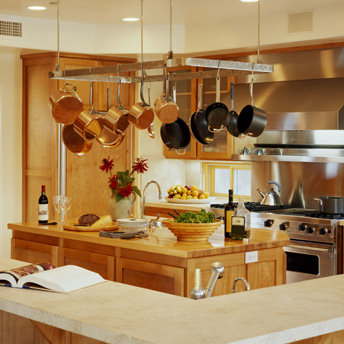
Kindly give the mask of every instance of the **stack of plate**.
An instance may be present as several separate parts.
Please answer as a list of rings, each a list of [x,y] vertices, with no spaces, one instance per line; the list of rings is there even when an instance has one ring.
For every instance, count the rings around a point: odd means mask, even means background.
[[[117,219],[116,221],[119,227],[123,228],[136,229],[148,227],[149,223],[149,220],[145,219],[138,219],[134,220],[126,219]]]

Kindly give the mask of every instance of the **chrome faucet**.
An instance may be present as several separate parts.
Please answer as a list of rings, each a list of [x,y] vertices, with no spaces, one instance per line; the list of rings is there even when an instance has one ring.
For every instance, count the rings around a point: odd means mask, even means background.
[[[149,182],[145,185],[143,192],[142,201],[142,218],[144,219],[146,218],[145,211],[146,193],[147,188],[151,183],[156,184],[156,185],[158,189],[159,195],[159,199],[162,199],[161,188],[159,184],[155,181],[153,180]]]
[[[244,282],[246,287],[246,290],[249,291],[250,289],[250,285],[248,281],[244,278],[243,277],[239,277],[235,279],[233,283],[232,292],[233,293],[237,292],[236,291],[236,283],[240,280]]]
[[[224,273],[224,268],[222,263],[220,262],[214,262],[211,267],[211,272],[207,285],[205,289],[202,288],[201,274],[201,270],[196,268],[195,273],[195,287],[192,289],[191,294],[191,299],[195,299],[197,300],[203,298],[207,298],[211,297],[212,292],[218,279],[222,278]]]

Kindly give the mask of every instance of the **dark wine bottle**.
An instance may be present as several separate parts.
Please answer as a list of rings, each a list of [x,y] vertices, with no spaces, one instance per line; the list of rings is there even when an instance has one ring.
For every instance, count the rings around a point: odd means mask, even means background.
[[[229,189],[228,191],[229,195],[228,202],[225,207],[224,212],[224,218],[225,232],[225,236],[226,238],[230,238],[231,236],[232,218],[232,214],[235,209],[235,205],[233,202],[233,190]]]
[[[38,206],[38,220],[39,224],[43,224],[48,223],[48,199],[45,193],[45,185],[42,185],[41,196],[39,197]]]

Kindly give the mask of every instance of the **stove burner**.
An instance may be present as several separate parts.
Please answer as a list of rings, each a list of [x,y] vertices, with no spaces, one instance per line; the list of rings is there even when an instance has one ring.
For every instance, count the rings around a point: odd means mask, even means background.
[[[313,212],[309,213],[305,213],[305,216],[316,218],[329,219],[342,219],[344,218],[344,214],[331,214],[316,212]]]
[[[276,205],[278,206],[263,205],[259,203],[255,202],[245,202],[245,208],[252,212],[259,212],[276,210],[283,209],[288,209],[292,207],[288,205]],[[210,208],[220,209],[224,209],[227,203],[223,203],[221,204],[212,204],[211,203]],[[237,205],[237,203],[233,203],[236,205]]]

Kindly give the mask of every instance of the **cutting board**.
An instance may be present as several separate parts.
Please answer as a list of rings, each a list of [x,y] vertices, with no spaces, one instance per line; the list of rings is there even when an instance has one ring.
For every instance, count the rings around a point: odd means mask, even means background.
[[[74,226],[78,224],[78,222],[67,222],[67,223],[63,225],[63,229],[65,230],[81,232],[90,232],[109,231],[113,231],[118,229],[119,228],[116,222],[113,222],[113,224],[108,226],[95,227],[87,226]]]

